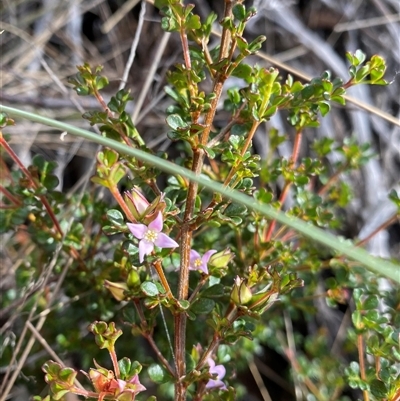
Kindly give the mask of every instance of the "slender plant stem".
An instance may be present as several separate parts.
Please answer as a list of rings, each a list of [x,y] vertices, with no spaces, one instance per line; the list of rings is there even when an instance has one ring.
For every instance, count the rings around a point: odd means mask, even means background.
[[[355,243],[357,244],[354,245],[361,247],[363,246],[375,236],[376,234],[390,226],[392,224],[399,220],[399,216],[396,213],[384,222],[374,230],[368,236],[361,240]]]
[[[118,379],[120,379],[120,370],[119,368],[117,356],[115,350],[113,346],[113,349],[109,351],[110,357],[111,358],[114,370],[115,376]]]
[[[389,401],[400,401],[400,387],[395,394]]]
[[[252,127],[251,127],[247,136],[245,144],[244,144],[240,154],[243,157],[247,151],[255,134],[256,131],[260,124],[261,123],[257,121],[253,121]],[[231,169],[229,173],[224,182],[224,186],[228,186],[232,178],[235,174],[237,170],[239,167],[239,165],[234,165]]]
[[[165,276],[160,260],[156,260],[153,265],[157,273],[164,288],[166,292],[166,295],[168,299],[173,300],[174,298],[168,282]]]
[[[6,178],[10,181],[13,182],[13,180],[9,169],[7,165],[4,161],[0,153],[0,169],[1,175],[0,177],[2,180]],[[2,135],[1,131],[0,134],[1,135]]]
[[[358,334],[357,337],[357,346],[358,350],[359,362],[360,375],[361,379],[365,381],[366,379],[365,365],[364,352],[364,345],[363,338],[362,334]],[[364,401],[369,401],[369,395],[367,390],[363,390],[363,397]]]
[[[327,192],[332,185],[338,180],[341,173],[345,171],[348,166],[348,164],[346,164],[343,166],[333,174],[322,188],[318,191],[318,195],[322,196],[323,195]]]
[[[314,395],[318,401],[324,401],[325,399],[321,394],[318,388],[306,375],[301,375],[303,376],[303,380],[305,384],[308,388]],[[294,354],[293,354],[292,350],[286,348],[285,353],[285,354],[290,362],[295,371],[299,373],[300,374],[302,374],[302,369],[300,365],[296,359]]]
[[[217,135],[208,142],[207,147],[211,148],[218,142],[229,132],[233,125],[235,125],[240,119],[240,114],[247,104],[246,100],[239,108],[235,114],[230,122],[220,131],[218,135]]]
[[[109,189],[112,195],[119,205],[124,212],[129,221],[133,222],[137,221],[130,210],[120,193],[117,186],[115,184],[111,183],[110,184]]]
[[[223,59],[228,57],[231,40],[231,34],[230,30],[226,27],[224,27],[222,33],[221,39],[221,43],[219,57],[219,62]],[[232,16],[232,10],[234,6],[237,2],[237,0],[225,0],[224,18]]]
[[[175,377],[176,373],[169,363],[168,361],[163,355],[159,349],[153,338],[151,334],[143,333],[144,337],[146,338],[153,350],[156,354],[158,358],[164,366],[167,369],[171,376]]]
[[[205,284],[208,280],[209,279],[209,275],[203,275],[201,279],[197,285],[196,287],[191,294],[189,298],[189,302],[192,302],[195,298],[197,294]]]
[[[38,189],[40,188],[36,181],[27,168],[22,163],[17,155],[13,150],[8,144],[0,131],[0,145],[4,147],[4,148],[13,160],[19,167],[24,174],[30,182],[33,188]],[[61,237],[64,235],[61,227],[47,199],[42,195],[38,195],[38,196],[46,210],[52,221],[57,231]]]
[[[184,26],[181,26],[180,31],[180,37],[182,45],[184,61],[185,63],[186,69],[189,70],[191,69],[191,60],[189,51],[189,47],[186,33],[185,28]]]
[[[178,300],[185,300],[188,298],[190,253],[193,231],[190,222],[193,216],[194,206],[198,190],[198,183],[192,180],[189,185],[183,222],[181,233],[181,240],[180,247],[181,251],[180,272],[178,286]],[[181,379],[184,377],[186,369],[185,357],[186,339],[186,313],[177,313],[174,319],[175,332],[174,339],[175,356],[176,360],[178,381],[175,386],[175,401],[186,401],[186,388]],[[211,103],[211,107],[205,117],[204,125],[205,127],[201,135],[200,144],[206,147],[209,137],[224,83],[227,77],[223,73],[219,73],[215,77],[213,88],[213,92],[215,96]],[[202,170],[205,154],[204,150],[200,148],[193,148],[192,172],[198,177]],[[229,48],[230,38],[230,33],[225,27],[222,38],[219,59],[225,58]],[[226,0],[224,17],[232,15],[233,0]],[[185,54],[185,36],[182,42]],[[192,119],[196,120],[197,116],[192,116]]]
[[[296,132],[294,145],[293,146],[292,155],[290,159],[290,166],[294,169],[298,158],[302,137],[302,131],[300,130]],[[276,224],[276,220],[274,218],[269,225],[264,236],[264,241],[266,242],[270,241]],[[290,187],[292,184],[291,182],[287,181],[282,192],[279,201],[280,208],[282,206],[289,192]]]
[[[190,253],[192,237],[192,230],[189,223],[193,216],[194,206],[198,188],[198,183],[190,182],[186,201],[186,205],[181,232],[181,242],[180,247],[181,251],[180,270],[178,289],[178,300],[185,300],[188,298],[189,286],[189,275]],[[174,341],[175,355],[177,367],[177,375],[179,379],[175,386],[175,401],[186,401],[186,388],[181,380],[184,376],[186,371],[185,353],[186,345],[186,314],[183,312],[175,315],[174,322],[175,330]],[[204,157],[204,152],[200,149],[196,149],[194,153],[192,165],[192,170],[196,175],[200,174]]]
[[[5,188],[1,185],[0,186],[0,192],[2,192],[6,198],[8,198],[9,201],[14,204],[14,207],[23,205],[22,204],[22,202],[16,197],[12,194]]]
[[[153,350],[156,354],[160,361],[168,371],[172,375],[170,376],[176,377],[176,373],[159,349],[153,338],[153,329],[149,327],[143,312],[142,305],[138,299],[134,299],[134,305],[140,320],[141,324],[141,332],[143,336],[149,343]]]
[[[200,370],[204,367],[207,362],[208,358],[213,354],[215,350],[218,346],[221,340],[221,337],[219,333],[215,331],[213,339],[207,349],[202,355],[199,361],[196,366],[195,370]],[[230,326],[237,318],[238,316],[238,311],[236,306],[232,302],[226,312],[225,317],[228,321]]]

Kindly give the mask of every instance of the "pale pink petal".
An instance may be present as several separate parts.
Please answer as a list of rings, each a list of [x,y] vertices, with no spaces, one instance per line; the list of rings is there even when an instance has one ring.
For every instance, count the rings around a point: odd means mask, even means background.
[[[143,238],[148,229],[144,224],[127,223],[127,225],[130,231],[136,238],[141,239]]]
[[[193,270],[196,271],[200,268],[196,266],[196,260],[200,259],[200,256],[197,251],[193,250],[191,250],[190,253],[190,259],[189,270]]]
[[[226,387],[224,383],[220,380],[217,380],[211,379],[207,382],[206,387],[206,389],[213,389],[215,388],[226,389]]]
[[[142,215],[145,212],[149,205],[149,203],[145,197],[143,196],[141,192],[140,192],[135,188],[133,188],[131,193],[133,200],[134,203],[138,212]]]
[[[209,373],[213,375],[217,374],[217,379],[211,379],[207,382],[206,387],[208,389],[212,389],[217,388],[221,389],[226,390],[226,386],[222,380],[221,379],[225,377],[226,371],[225,367],[222,365],[216,365],[214,360],[211,358],[207,358],[207,362],[210,367],[209,369]]]
[[[201,258],[199,253],[196,251],[192,249],[190,252],[190,263],[194,265],[194,263],[196,260]]]
[[[175,248],[179,246],[179,244],[168,236],[168,235],[165,234],[160,232],[154,242],[155,245],[161,248]]]
[[[119,379],[117,380],[118,384],[118,388],[121,393],[125,388],[127,383],[126,382],[126,381]]]
[[[226,372],[226,370],[224,366],[222,365],[217,365],[212,368],[210,368],[209,372],[212,374],[217,374],[217,378],[220,379],[221,379],[225,376]]]
[[[207,360],[207,362],[210,368],[210,372],[215,366],[215,361],[211,358],[209,357]]]
[[[217,252],[217,250],[210,250],[208,251],[204,254],[202,258],[202,262],[206,265],[207,265],[211,256]]]
[[[139,259],[140,263],[142,263],[144,259],[144,255],[148,255],[151,254],[154,248],[154,244],[152,242],[144,240],[141,240],[139,243]]]
[[[140,383],[138,375],[135,375],[135,376],[127,382],[130,384],[134,384],[135,386],[135,392],[141,392],[146,390],[146,387],[145,387]]]
[[[208,269],[207,265],[202,262],[200,266],[197,269],[197,270],[201,270],[203,273],[208,275]]]
[[[149,222],[148,228],[158,232],[162,232],[161,231],[163,227],[163,217],[161,212],[158,212],[158,213],[155,219],[150,223]]]

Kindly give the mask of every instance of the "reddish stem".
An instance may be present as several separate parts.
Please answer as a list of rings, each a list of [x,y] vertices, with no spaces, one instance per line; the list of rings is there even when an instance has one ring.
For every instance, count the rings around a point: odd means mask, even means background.
[[[110,349],[109,352],[112,362],[115,374],[115,376],[118,380],[120,377],[120,370],[119,368],[117,356],[114,347],[111,351]]]
[[[10,172],[8,167],[4,161],[2,157],[0,157],[0,163],[1,179],[5,179],[6,176],[12,183],[13,180]],[[0,135],[2,135],[1,133],[0,131]]]
[[[6,198],[16,206],[21,206],[22,204],[22,203],[18,198],[13,195],[5,188],[1,185],[0,186],[0,192],[2,192]]]
[[[39,185],[26,167],[23,164],[17,155],[13,150],[8,144],[0,131],[0,145],[5,149],[12,159],[19,167],[23,173],[29,180],[33,188],[38,189],[41,187]],[[64,235],[60,225],[47,199],[42,195],[38,195],[39,198],[44,206],[54,225],[59,234],[62,236]]]
[[[296,132],[294,145],[293,146],[292,155],[290,159],[290,164],[292,168],[294,168],[298,158],[302,137],[302,130]],[[280,197],[279,202],[281,208],[284,203],[289,192],[290,186],[293,184],[290,182],[286,182],[283,190]],[[270,241],[276,224],[276,220],[272,220],[264,236],[264,241],[266,242]]]
[[[168,282],[165,276],[160,260],[158,260],[153,263],[153,265],[166,292],[166,295],[169,300],[173,300],[174,298]]]
[[[399,219],[396,213],[394,215],[384,222],[371,233],[365,238],[357,242],[356,242],[355,246],[360,247],[364,245],[372,239],[376,234],[385,229]]]
[[[120,193],[117,186],[113,184],[109,187],[111,193],[121,208],[124,212],[129,221],[133,222],[137,222]]]

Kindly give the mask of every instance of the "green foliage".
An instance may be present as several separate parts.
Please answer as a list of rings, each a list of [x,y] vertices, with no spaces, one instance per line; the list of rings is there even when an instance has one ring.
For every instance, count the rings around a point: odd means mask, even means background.
[[[174,102],[165,112],[169,138],[180,145],[181,155],[170,164],[165,154],[154,155],[144,142],[125,109],[131,98],[129,92],[121,89],[106,105],[100,92],[109,83],[99,67],[81,66],[69,81],[80,96],[95,96],[101,109],[82,115],[103,134],[96,141],[105,145],[98,153],[92,188],[80,199],[56,192],[55,163],[37,155],[27,171],[16,170],[4,183],[6,207],[1,210],[1,232],[15,232],[25,229],[36,248],[25,263],[40,266],[54,255],[59,271],[72,256],[72,263],[65,278],[64,293],[71,299],[81,292],[86,296],[62,311],[52,312],[66,324],[47,326],[47,335],[56,337],[63,350],[84,349],[84,369],[93,389],[84,391],[75,385],[76,371],[49,360],[42,366],[54,400],[62,399],[68,392],[99,400],[134,401],[136,394],[145,390],[137,375],[171,391],[174,385],[175,399],[234,400],[241,389],[228,386],[239,368],[265,343],[288,360],[295,381],[302,384],[304,399],[345,400],[341,395],[347,387],[368,392],[373,400],[395,399],[399,386],[399,299],[394,287],[382,294],[377,273],[387,273],[393,265],[370,258],[351,243],[309,227],[342,230],[342,210],[351,201],[352,189],[340,178],[361,168],[373,155],[368,144],[360,145],[351,137],[338,144],[326,137],[313,141],[308,157],[298,159],[298,147],[308,128],[318,126],[320,117],[330,113],[332,101],[344,106],[346,89],[359,83],[384,85],[385,60],[375,55],[368,62],[361,51],[348,55],[350,79],[346,84],[326,72],[306,83],[296,81],[289,75],[284,82],[278,69],[245,64],[244,59],[260,50],[265,39],[262,35],[249,43],[243,36],[246,24],[256,11],[239,2],[220,21],[223,32],[221,42],[213,48],[207,47],[216,14],[210,14],[203,23],[192,6],[177,0],[155,1],[163,16],[161,24],[164,30],[180,34],[185,59],[168,73],[165,91]],[[352,324],[344,336],[341,358],[332,358],[326,333],[290,333],[287,322],[314,321],[317,311],[312,299],[322,296],[331,311],[353,299]],[[250,147],[257,128],[279,111],[285,111],[296,138],[291,158],[278,157],[276,150],[293,133],[283,134],[272,128],[268,133],[270,149],[264,161]],[[229,75],[242,79],[243,87],[229,89],[224,104],[230,122],[219,131],[212,127],[224,84]],[[88,323],[98,349],[85,337],[85,348],[80,347],[81,330],[76,321]],[[98,185],[108,189],[118,205],[107,205],[96,196]],[[41,268],[18,274],[20,288],[27,283],[27,274],[39,278]],[[101,367],[103,355],[97,350],[107,349],[114,370]],[[161,169],[169,173],[163,188],[159,188]],[[73,209],[73,222],[64,219],[63,209]],[[341,157],[333,167],[326,161],[333,153]],[[279,212],[291,191],[292,202],[284,212]],[[1,113],[0,126],[10,125],[13,121]],[[153,352],[139,345],[139,336],[148,341]],[[399,195],[393,191],[389,198],[400,208]],[[37,302],[45,310],[45,295],[38,293]],[[211,80],[213,90],[206,93],[202,82]],[[14,296],[10,291],[2,303],[10,306]],[[360,261],[373,268],[372,274],[359,265]],[[115,321],[124,323],[126,330],[117,329]],[[142,362],[132,362],[125,355],[133,355]],[[121,184],[130,190],[120,195]],[[365,355],[371,356],[376,363],[371,365]],[[125,356],[118,361],[116,349]],[[190,174],[182,166],[191,166]]]

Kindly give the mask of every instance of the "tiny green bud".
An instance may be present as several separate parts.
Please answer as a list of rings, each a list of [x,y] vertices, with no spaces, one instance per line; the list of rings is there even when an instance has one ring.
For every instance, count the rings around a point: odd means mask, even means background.
[[[226,248],[225,250],[215,253],[211,256],[208,262],[209,265],[218,268],[225,268],[228,264],[230,261],[234,259],[234,255],[229,248]]]
[[[232,290],[231,295],[231,300],[237,305],[245,305],[251,301],[252,297],[252,293],[250,289],[245,283],[245,279],[243,279],[238,276],[236,276]]]
[[[138,272],[134,269],[133,269],[129,272],[127,280],[126,285],[131,288],[136,288],[140,286],[140,277]]]

